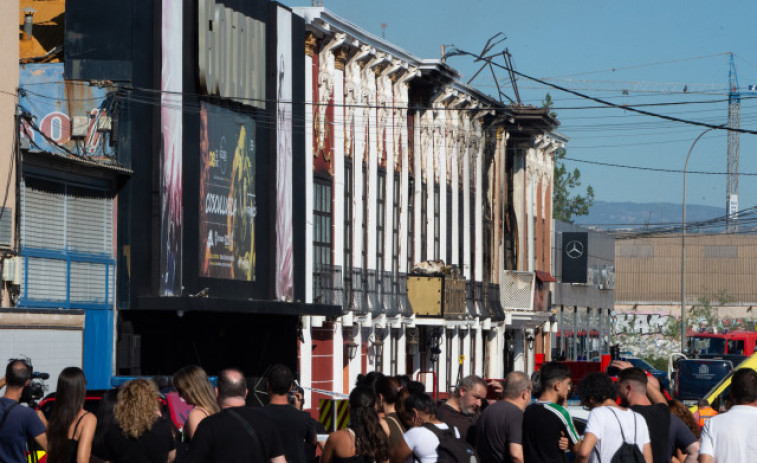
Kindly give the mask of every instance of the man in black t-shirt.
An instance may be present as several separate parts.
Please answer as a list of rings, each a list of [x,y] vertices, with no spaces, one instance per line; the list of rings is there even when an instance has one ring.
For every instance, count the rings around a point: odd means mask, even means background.
[[[524,413],[523,422],[523,446],[525,461],[529,463],[553,463],[568,462],[565,450],[569,448],[576,449],[580,439],[569,413],[563,406],[569,394],[572,384],[570,368],[556,362],[548,362],[540,370],[541,392],[538,400],[527,407]]]
[[[639,368],[629,367],[621,370],[618,374],[618,386],[621,405],[630,408],[644,417],[648,426],[654,463],[666,463],[668,459],[668,450],[671,415],[668,406],[663,403],[652,403],[647,395],[648,378],[645,372]],[[621,368],[625,365],[619,365]]]
[[[487,390],[486,382],[480,377],[474,375],[470,375],[462,379],[455,392],[447,401],[437,408],[437,417],[449,426],[457,428],[462,438],[475,447],[476,439],[476,423],[480,415],[480,410],[482,403],[486,400]]]
[[[531,380],[522,372],[511,372],[505,377],[504,399],[488,406],[482,414],[477,423],[476,444],[476,450],[482,462],[489,463],[523,463],[522,429],[523,425],[523,411],[531,400]]]
[[[247,392],[246,381],[241,371],[236,369],[228,369],[219,373],[216,392],[221,412],[210,416],[201,421],[192,440],[187,460],[190,463],[212,462],[217,463],[286,463],[284,448],[273,423],[262,412],[244,406]]]
[[[260,409],[274,424],[284,447],[287,463],[306,463],[305,444],[315,445],[316,441],[316,436],[312,418],[308,413],[299,410],[289,403],[288,395],[292,388],[294,380],[292,371],[286,365],[278,364],[270,368],[266,378],[270,404]]]

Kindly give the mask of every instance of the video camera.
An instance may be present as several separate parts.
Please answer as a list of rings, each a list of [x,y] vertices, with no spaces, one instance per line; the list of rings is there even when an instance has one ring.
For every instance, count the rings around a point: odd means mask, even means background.
[[[23,390],[20,398],[19,403],[24,403],[32,407],[36,407],[38,401],[43,398],[48,387],[44,381],[49,379],[49,373],[41,372],[35,372],[32,364],[30,358],[26,357],[15,359],[10,359],[9,363],[17,361],[21,361],[29,369],[30,375],[30,380],[28,385]]]

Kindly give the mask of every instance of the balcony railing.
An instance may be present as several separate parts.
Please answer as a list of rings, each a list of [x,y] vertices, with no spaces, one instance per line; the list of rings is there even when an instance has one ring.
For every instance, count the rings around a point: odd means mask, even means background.
[[[342,283],[343,279],[341,266],[335,266],[322,264],[317,267],[313,274],[313,302],[321,304],[338,305],[343,305],[343,292]]]
[[[393,272],[381,272],[381,300],[383,312],[392,317],[398,313],[396,298],[397,291],[395,278]]]
[[[378,313],[381,309],[379,301],[378,283],[377,272],[374,270],[365,270],[365,284],[364,288],[367,299],[367,309],[373,313]]]
[[[466,281],[466,312],[470,315],[474,317],[478,315],[477,307],[474,298],[474,285],[472,281]]]
[[[362,268],[351,268],[351,300],[349,303],[349,309],[356,313],[361,314],[367,313],[366,293],[364,290],[364,277]]]
[[[476,307],[476,311],[479,315],[483,315],[487,314],[485,303],[484,286],[482,282],[473,282],[474,303]]]
[[[399,273],[397,276],[396,283],[397,288],[396,297],[398,308],[399,314],[406,316],[410,316],[412,313],[412,308],[409,301],[407,291],[407,274],[403,273]]]

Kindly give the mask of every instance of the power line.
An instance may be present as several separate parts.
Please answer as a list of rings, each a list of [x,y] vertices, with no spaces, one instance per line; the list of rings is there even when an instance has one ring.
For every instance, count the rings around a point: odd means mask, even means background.
[[[726,55],[730,52],[722,52],[716,54],[699,56],[686,58],[681,58],[672,60],[655,62],[643,64],[620,66],[594,71],[588,71],[557,76],[542,77],[544,80],[584,75],[597,74],[607,72],[615,72],[621,70],[635,69],[645,67],[650,67],[655,66],[695,60],[712,58]]]
[[[637,166],[626,165],[596,161],[583,160],[564,157],[563,160],[588,164],[599,165],[609,167],[630,169],[648,171],[670,173],[677,173],[682,174],[683,170]],[[687,169],[686,174],[711,175],[728,175],[728,172],[693,171]],[[738,175],[747,176],[757,176],[757,173],[741,173]]]
[[[569,93],[611,107],[625,110],[670,121],[699,126],[714,129],[725,130],[733,132],[757,135],[757,131],[745,129],[728,127],[724,125],[717,125],[674,117],[639,109],[633,106],[621,105],[599,98],[588,95],[521,73],[495,62],[490,58],[481,56],[457,48],[446,56],[463,55],[467,55],[476,59],[486,61],[492,65],[525,78],[564,92]]]

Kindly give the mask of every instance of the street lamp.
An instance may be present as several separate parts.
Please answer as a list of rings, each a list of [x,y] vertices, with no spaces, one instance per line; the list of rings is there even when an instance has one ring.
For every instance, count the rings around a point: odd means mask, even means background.
[[[684,353],[686,344],[686,316],[685,312],[686,306],[686,297],[685,293],[686,289],[685,285],[686,281],[685,237],[686,235],[686,174],[690,157],[695,146],[702,136],[715,128],[709,128],[705,130],[695,139],[690,148],[687,155],[683,172],[683,190],[682,213],[681,257],[681,352]]]
[[[356,357],[358,348],[359,347],[357,343],[352,340],[351,340],[344,343],[344,347],[345,347],[347,352],[347,356],[349,360],[353,360]]]

